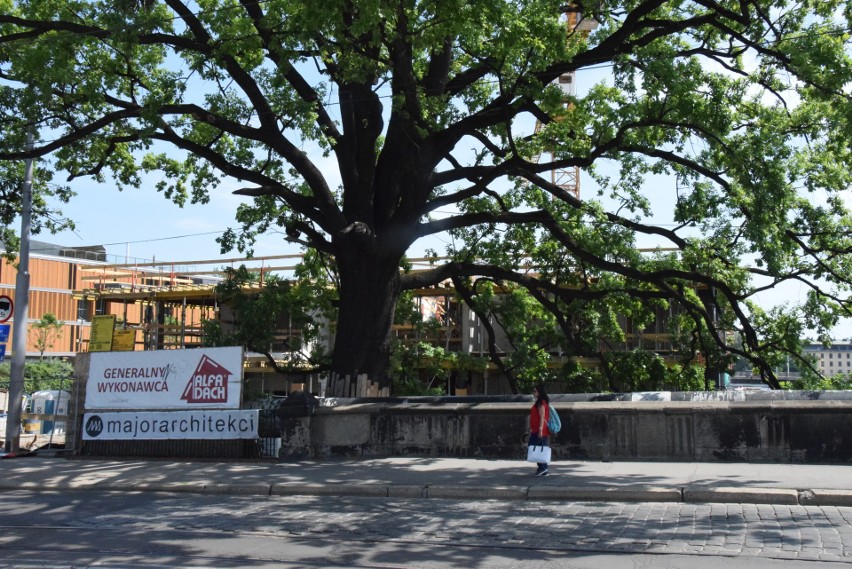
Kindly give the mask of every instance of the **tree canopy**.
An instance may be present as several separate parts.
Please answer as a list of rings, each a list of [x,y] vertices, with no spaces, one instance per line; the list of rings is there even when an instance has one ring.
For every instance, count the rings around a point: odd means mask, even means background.
[[[599,350],[594,343],[603,336],[618,337],[618,313],[646,323],[655,310],[679,309],[672,333],[719,368],[732,353],[750,358],[770,383],[777,385],[771,366],[780,351],[796,352],[805,328],[824,336],[839,317],[851,315],[852,227],[848,198],[850,182],[850,4],[840,0],[582,0],[568,4],[554,0],[342,0],[110,0],[0,0],[0,159],[39,158],[72,178],[88,176],[126,188],[143,184],[145,172],[158,172],[157,187],[175,203],[204,202],[227,190],[255,199],[235,212],[241,229],[224,235],[222,246],[250,250],[255,236],[273,226],[333,264],[338,296],[332,371],[387,376],[395,303],[402,292],[449,280],[479,314],[502,309],[539,326],[538,336],[517,343],[576,355]],[[418,239],[450,234],[445,260],[424,271],[399,271]],[[755,295],[789,282],[808,292],[806,301],[765,313],[754,301]],[[595,194],[574,195],[550,175],[577,167],[595,181]],[[510,284],[536,302],[494,305],[493,286]],[[606,74],[578,93],[560,87],[560,78],[594,78]],[[37,133],[35,150],[24,149],[26,131]],[[640,250],[649,241],[657,251]]]
[[[28,394],[44,390],[70,390],[74,377],[73,365],[66,361],[49,358],[26,362],[24,369],[24,392]],[[11,371],[11,362],[5,361],[0,364],[0,388],[9,389]]]
[[[31,201],[32,205],[30,230],[34,235],[46,230],[54,234],[64,229],[74,229],[74,221],[63,217],[62,211],[50,203],[55,200],[66,204],[75,194],[69,187],[52,184],[53,171],[39,169],[34,171],[31,190]],[[0,162],[0,249],[9,259],[14,259],[19,249],[19,237],[14,228],[14,222],[21,212],[22,190],[25,168],[22,162]]]

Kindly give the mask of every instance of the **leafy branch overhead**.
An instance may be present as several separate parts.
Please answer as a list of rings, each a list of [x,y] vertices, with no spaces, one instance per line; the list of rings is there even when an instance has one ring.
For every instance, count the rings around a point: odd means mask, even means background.
[[[732,353],[752,358],[766,380],[777,386],[769,361],[781,350],[797,351],[798,338],[808,330],[823,337],[841,316],[851,316],[852,232],[850,213],[849,12],[845,2],[834,0],[792,5],[784,0],[583,0],[568,4],[554,0],[402,1],[146,0],[52,2],[0,0],[0,159],[41,158],[72,179],[83,176],[136,187],[145,172],[159,172],[159,189],[175,203],[204,202],[236,187],[248,201],[236,212],[243,231],[226,235],[221,244],[249,250],[258,233],[279,228],[287,238],[334,260],[338,297],[332,370],[386,378],[395,301],[402,292],[453,278],[477,301],[477,277],[528,289],[561,331],[561,349],[571,353],[593,350],[580,336],[596,337],[611,325],[608,310],[628,310],[647,298],[679,308],[678,334],[709,359]],[[400,275],[401,261],[420,238],[444,238],[451,264]],[[756,295],[789,283],[808,294],[804,303],[784,309],[784,325],[757,309]],[[552,171],[581,168],[595,186],[578,197],[551,178]],[[563,90],[557,80],[572,75],[584,87],[576,93]],[[22,143],[29,128],[40,134],[35,150],[27,154]],[[578,310],[595,306],[598,317],[577,318]],[[648,243],[657,253],[640,253]]]
[[[261,276],[242,266],[236,269],[225,268],[223,281],[216,287],[217,302],[220,306],[220,317],[204,322],[206,346],[244,346],[248,351],[262,354],[272,368],[283,373],[308,374],[327,369],[327,359],[322,346],[327,343],[320,322],[327,321],[332,290],[325,282],[307,278],[293,284],[273,274]],[[311,263],[308,257],[303,266],[308,267]]]
[[[37,235],[46,230],[53,233],[68,229],[74,229],[74,221],[64,218],[62,212],[54,207],[51,202],[67,203],[75,194],[70,188],[50,183],[53,172],[35,167],[31,189],[31,218],[30,231]],[[19,162],[0,162],[0,251],[13,262],[20,248],[19,237],[14,228],[21,211],[22,189],[25,177],[24,164]]]

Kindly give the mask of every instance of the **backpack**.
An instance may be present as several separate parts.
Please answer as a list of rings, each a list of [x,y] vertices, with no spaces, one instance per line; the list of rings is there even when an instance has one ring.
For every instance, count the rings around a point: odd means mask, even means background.
[[[548,424],[548,429],[551,434],[557,434],[561,429],[561,420],[555,408],[549,405],[549,409],[550,411],[547,426]]]

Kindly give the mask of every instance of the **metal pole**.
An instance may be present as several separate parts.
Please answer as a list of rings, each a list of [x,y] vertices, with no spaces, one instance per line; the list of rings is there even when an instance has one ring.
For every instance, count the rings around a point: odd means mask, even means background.
[[[27,158],[25,168],[25,177],[22,185],[20,251],[15,293],[14,326],[12,344],[13,350],[10,373],[9,404],[5,438],[5,451],[9,453],[19,452],[20,446],[20,428],[21,424],[24,384],[24,370],[26,351],[29,281],[29,251],[31,227],[33,159]],[[27,133],[27,151],[31,151],[34,145],[32,132]]]
[[[62,388],[64,384],[64,377],[60,381],[59,389],[57,399],[55,403],[53,412],[52,417],[52,428],[50,434],[48,445],[48,450],[53,450],[52,444],[53,438],[57,423],[56,419],[60,405],[61,399]]]

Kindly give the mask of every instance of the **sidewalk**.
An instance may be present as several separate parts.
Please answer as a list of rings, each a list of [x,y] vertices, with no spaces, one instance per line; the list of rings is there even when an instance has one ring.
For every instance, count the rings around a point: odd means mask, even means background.
[[[596,501],[632,502],[747,503],[799,505],[852,506],[852,465],[558,461],[551,465],[549,477],[533,477],[535,466],[519,460],[494,460],[463,458],[399,457],[289,462],[214,462],[208,461],[69,458],[37,456],[0,460],[0,491],[18,490],[59,491],[101,490],[116,491],[181,492],[242,495],[325,495],[406,498]]]

